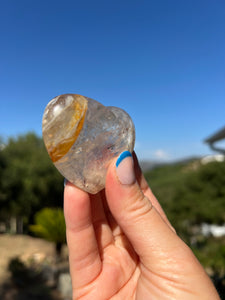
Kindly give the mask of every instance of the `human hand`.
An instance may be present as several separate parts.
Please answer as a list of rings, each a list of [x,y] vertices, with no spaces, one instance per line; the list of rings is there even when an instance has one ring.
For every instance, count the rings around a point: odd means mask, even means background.
[[[64,209],[67,232],[67,240],[69,252],[70,271],[72,280],[73,294],[73,299],[92,300],[124,300],[135,299],[139,300],[156,299],[196,299],[200,300],[209,299],[220,299],[212,283],[202,267],[189,248],[176,234],[157,200],[152,193],[142,173],[135,155],[131,156],[129,151],[121,154],[115,165],[115,160],[110,166],[107,174],[105,190],[95,195],[91,195],[77,188],[68,182],[65,187],[64,200]]]

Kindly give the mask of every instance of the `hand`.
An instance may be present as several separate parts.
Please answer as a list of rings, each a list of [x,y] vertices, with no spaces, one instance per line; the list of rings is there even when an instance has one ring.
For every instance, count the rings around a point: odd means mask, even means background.
[[[73,299],[104,300],[108,299],[119,300],[135,299],[139,300],[156,299],[177,299],[181,300],[190,299],[220,299],[212,283],[202,267],[186,244],[177,236],[160,205],[152,193],[142,174],[135,155],[131,156],[129,152],[125,152],[118,158],[117,162],[113,161],[108,170],[105,189],[95,195],[91,195],[77,188],[68,182],[65,187],[64,202],[64,209],[67,231],[67,240],[69,251],[70,270],[73,290]]]

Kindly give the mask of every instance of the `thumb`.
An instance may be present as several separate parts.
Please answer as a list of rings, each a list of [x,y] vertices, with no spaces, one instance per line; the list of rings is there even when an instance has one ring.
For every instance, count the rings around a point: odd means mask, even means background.
[[[143,288],[139,293],[144,293],[143,299],[146,299],[145,291],[150,290],[151,293],[156,292],[156,299],[161,299],[162,291],[166,292],[166,300],[170,294],[173,299],[219,299],[218,295],[212,283],[190,249],[176,234],[171,227],[155,208],[150,201],[143,193],[136,179],[135,174],[133,158],[130,152],[124,151],[115,162],[110,165],[107,175],[105,189],[108,205],[115,219],[130,242],[139,257],[142,277],[139,278]],[[145,189],[145,194],[149,193]]]
[[[178,237],[168,224],[164,220],[149,200],[143,193],[136,179],[135,174],[133,158],[129,151],[124,151],[115,162],[111,164],[108,171],[106,181],[106,196],[110,210],[119,225],[131,243],[134,249],[138,255],[142,263],[156,270],[158,270],[159,265],[164,264],[174,256],[174,249],[179,249],[177,252],[186,246]]]

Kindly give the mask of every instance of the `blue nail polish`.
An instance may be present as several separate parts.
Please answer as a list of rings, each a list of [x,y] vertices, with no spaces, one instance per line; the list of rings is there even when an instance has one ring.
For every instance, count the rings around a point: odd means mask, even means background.
[[[68,181],[65,177],[64,180],[64,187],[65,187]]]
[[[132,157],[132,155],[129,151],[125,151],[121,153],[116,162],[116,167],[118,167],[121,162],[127,157]]]

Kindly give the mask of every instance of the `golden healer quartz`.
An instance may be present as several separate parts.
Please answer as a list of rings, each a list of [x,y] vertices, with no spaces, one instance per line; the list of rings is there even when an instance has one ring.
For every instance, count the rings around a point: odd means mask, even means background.
[[[64,156],[69,150],[72,146],[76,140],[83,126],[84,121],[87,108],[87,101],[84,96],[74,95],[62,95],[62,96],[54,98],[49,104],[45,112],[43,120],[43,133],[44,141],[46,141],[46,147],[53,162],[55,162]],[[48,121],[50,118],[50,122]]]
[[[94,194],[104,188],[107,168],[113,158],[125,150],[133,151],[135,138],[135,131],[133,123],[130,117],[124,110],[114,107],[106,107],[97,101],[90,98],[75,94],[65,94],[54,98],[48,104],[45,109],[42,123],[43,139],[50,157],[56,167],[64,177],[78,187],[90,193]]]

